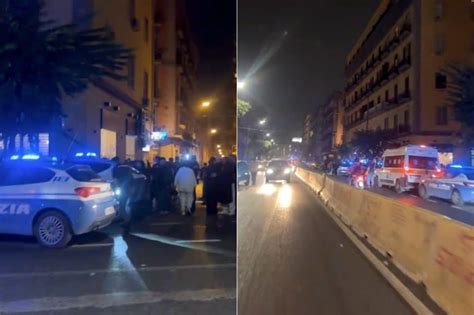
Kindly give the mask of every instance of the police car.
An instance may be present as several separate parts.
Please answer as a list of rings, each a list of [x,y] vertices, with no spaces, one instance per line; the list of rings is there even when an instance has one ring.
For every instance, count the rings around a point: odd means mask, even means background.
[[[46,247],[57,248],[65,247],[74,235],[82,234],[105,227],[113,221],[117,214],[117,202],[110,184],[103,180],[88,166],[67,164],[61,165],[39,162],[39,156],[30,154],[22,156],[12,156],[10,160],[0,165],[0,233],[6,234],[29,235],[35,236],[40,244]]]
[[[464,167],[460,165],[451,165],[446,169],[444,178],[432,178],[423,180],[419,187],[419,195],[423,198],[427,199],[431,197],[435,197],[443,199],[450,200],[454,205],[461,206],[466,202],[474,203],[474,168],[470,167]]]

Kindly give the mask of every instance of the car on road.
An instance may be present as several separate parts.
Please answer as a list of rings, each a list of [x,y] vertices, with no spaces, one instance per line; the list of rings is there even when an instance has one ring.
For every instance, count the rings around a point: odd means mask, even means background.
[[[344,162],[340,164],[336,171],[336,175],[339,176],[345,176],[349,175],[349,171],[351,166],[351,163],[347,162]]]
[[[89,166],[69,164],[57,165],[32,161],[32,155],[26,155],[21,158],[0,164],[0,219],[0,233],[31,236],[35,236],[38,242],[43,246],[53,248],[65,247],[70,241],[73,235],[79,235],[103,228],[111,224],[117,214],[117,202],[111,184],[100,178]]]
[[[248,164],[244,161],[238,161],[237,165],[238,185],[241,185],[242,182],[245,186],[249,186],[250,184],[250,173]]]
[[[449,200],[456,206],[462,206],[466,203],[474,203],[474,167],[464,167],[460,165],[451,165],[446,168],[445,175],[443,178],[436,178],[426,179],[421,182],[419,186],[419,195],[425,199],[432,197]]]
[[[291,168],[289,164],[286,160],[275,159],[268,162],[266,169],[265,176],[265,182],[268,183],[269,181],[280,180],[285,180],[288,184],[291,180]]]
[[[68,163],[87,165],[103,179],[112,184],[120,203],[120,210],[119,217],[128,222],[134,214],[134,210],[140,208],[148,208],[151,204],[151,184],[147,176],[133,167],[127,164],[117,164],[109,160],[97,158],[94,153],[76,153],[74,158],[67,160]]]
[[[375,171],[376,175],[374,180],[376,186],[380,187],[384,186],[393,187],[398,194],[413,189],[417,190],[419,184],[423,179],[430,178],[434,176],[441,176],[441,170],[439,166],[438,152],[435,148],[422,145],[408,145],[401,148],[384,150],[383,159],[383,165]]]
[[[265,169],[268,162],[264,160],[259,160],[258,163],[257,167],[259,172],[265,172]]]

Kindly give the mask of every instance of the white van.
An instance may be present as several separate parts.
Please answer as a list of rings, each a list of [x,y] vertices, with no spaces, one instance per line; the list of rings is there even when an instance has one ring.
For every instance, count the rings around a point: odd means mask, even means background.
[[[436,148],[420,145],[410,145],[398,148],[386,150],[383,155],[383,164],[382,168],[376,170],[375,184],[379,187],[385,186],[394,187],[398,194],[411,189],[416,189],[421,180],[425,178],[429,178],[441,175],[439,166],[438,153]]]

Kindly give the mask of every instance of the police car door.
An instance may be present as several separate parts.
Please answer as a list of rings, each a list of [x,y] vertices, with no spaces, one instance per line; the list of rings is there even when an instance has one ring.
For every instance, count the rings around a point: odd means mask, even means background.
[[[43,186],[54,177],[55,173],[48,169],[44,168],[17,164],[19,165],[6,165],[0,172],[0,233],[6,233],[28,235],[32,235],[32,221],[36,212],[41,208]]]

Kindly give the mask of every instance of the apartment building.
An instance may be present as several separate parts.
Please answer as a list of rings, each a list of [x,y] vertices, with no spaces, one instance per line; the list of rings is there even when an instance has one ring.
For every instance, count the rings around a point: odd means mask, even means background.
[[[452,110],[448,103],[446,89],[450,79],[443,72],[451,63],[474,64],[474,4],[469,0],[382,0],[347,56],[346,65],[346,82],[344,108],[345,113],[344,124],[346,141],[350,141],[357,130],[391,129],[394,133],[394,142],[401,145],[408,144],[421,144],[435,146],[451,160],[460,140],[460,125],[453,119]]]
[[[344,117],[343,104],[343,93],[338,91],[331,94],[321,110],[322,118],[320,127],[321,139],[321,153],[324,158],[335,158],[335,148],[342,143],[343,131],[343,121]]]
[[[195,76],[198,59],[198,52],[195,44],[192,39],[189,22],[184,0],[155,0],[153,14],[154,12],[154,56],[153,75],[154,79],[153,96],[157,107],[154,114],[155,122],[155,134],[159,137],[152,137],[152,153],[168,158],[173,158],[185,154],[197,154],[196,120],[195,116],[196,102],[194,98]]]
[[[153,0],[114,0],[114,6],[110,6],[110,0],[46,0],[46,17],[55,20],[57,24],[74,23],[84,29],[108,26],[115,40],[134,52],[122,74],[128,79],[121,81],[104,78],[95,80],[85,92],[72,98],[66,97],[62,100],[64,113],[63,123],[46,140],[49,146],[49,153],[61,156],[79,151],[93,151],[102,157],[111,158],[117,156],[122,159],[141,159],[147,157],[142,149],[151,136],[153,129],[153,118],[151,114],[154,110],[153,97]]]

